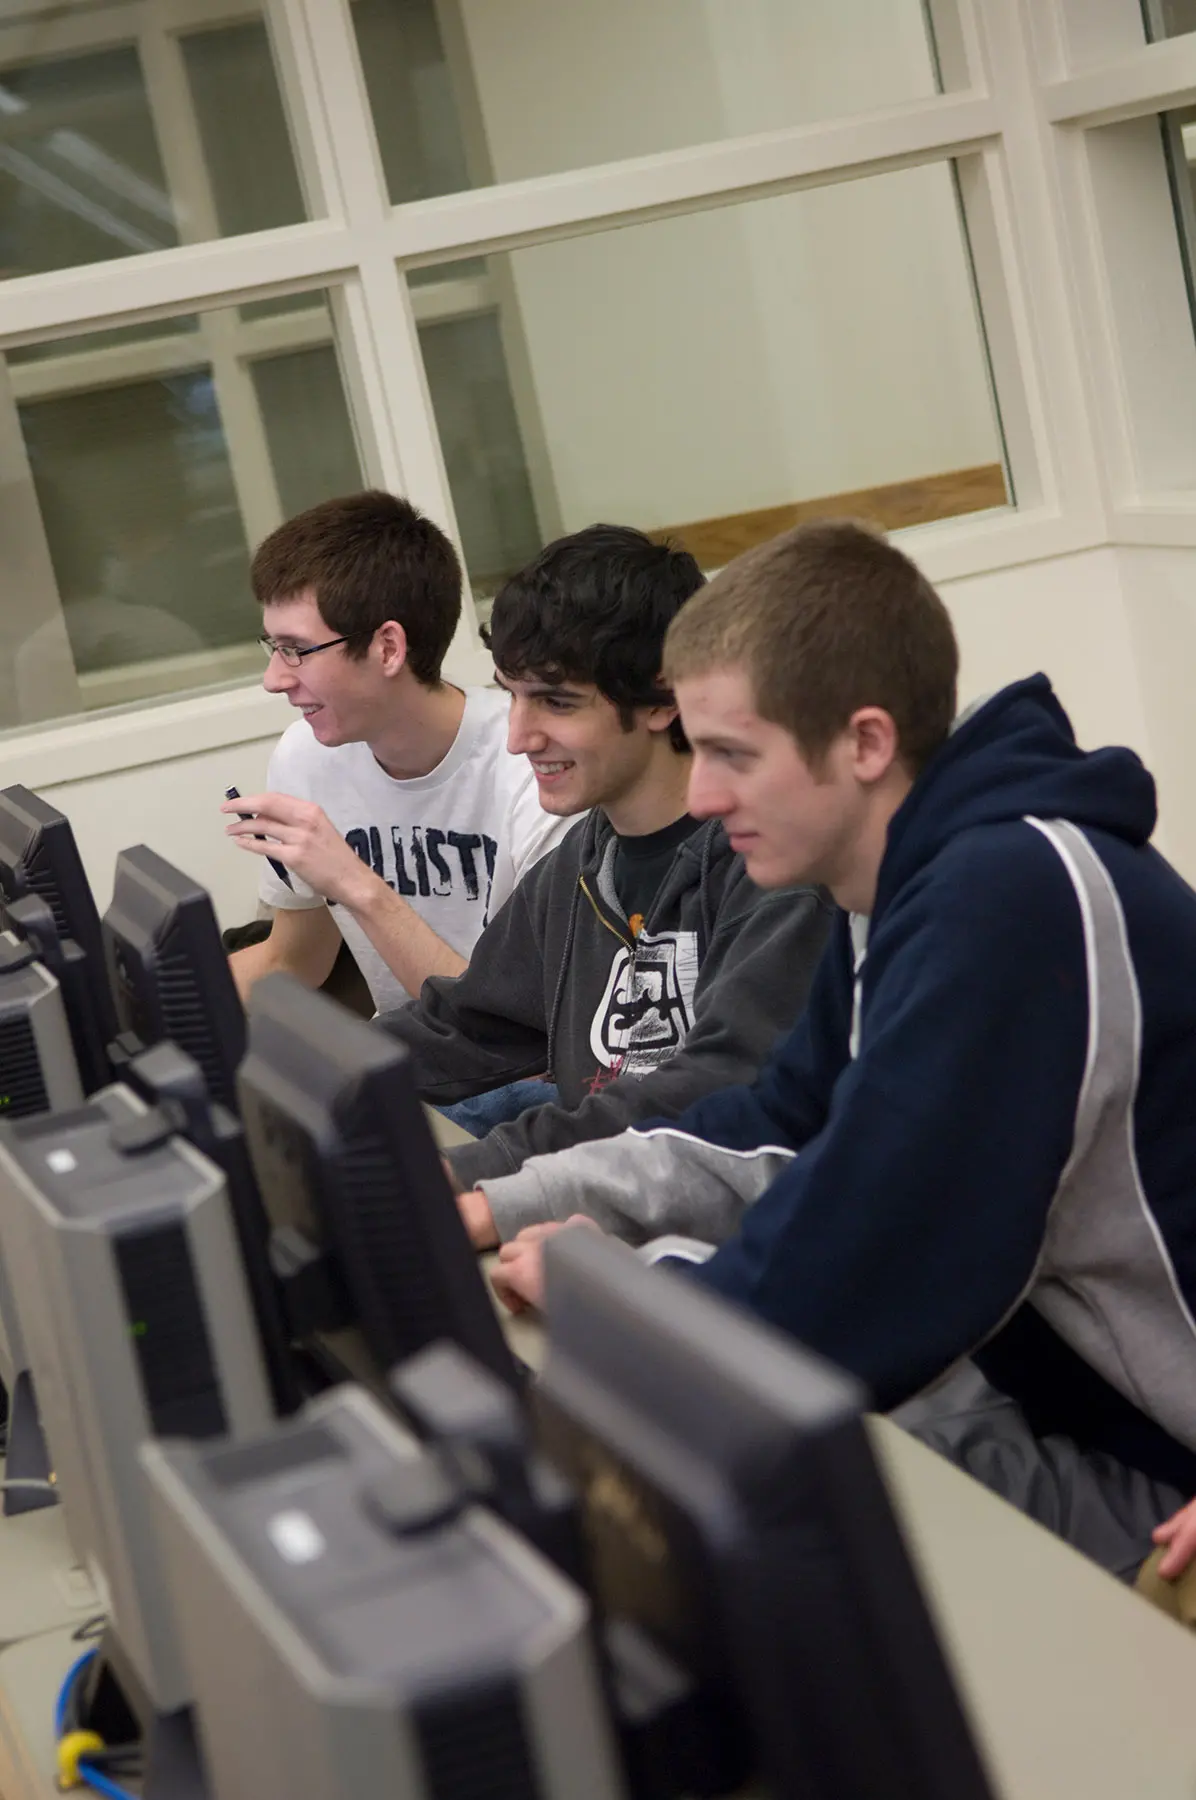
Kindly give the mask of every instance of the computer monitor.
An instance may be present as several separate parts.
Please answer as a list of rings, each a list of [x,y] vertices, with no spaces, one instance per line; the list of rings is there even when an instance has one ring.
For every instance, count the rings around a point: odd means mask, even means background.
[[[106,1050],[116,1033],[116,1017],[106,972],[99,916],[67,817],[26,788],[15,784],[0,791],[0,926],[9,924],[8,906],[28,896],[37,896],[49,907],[54,930],[38,941],[38,951],[60,985],[80,1078],[85,1093],[92,1093],[113,1078]]]
[[[447,1338],[512,1387],[520,1386],[519,1368],[508,1349],[411,1078],[406,1051],[373,1026],[287,975],[265,977],[253,990],[249,1018],[249,1048],[238,1077],[242,1121],[271,1227],[272,1258],[293,1334],[336,1369],[345,1370],[387,1398],[386,1377],[394,1366],[434,1342]]]
[[[624,1246],[578,1228],[557,1234],[546,1246],[547,1362],[533,1395],[541,1444],[579,1491],[593,1594],[612,1646],[620,1639],[666,1659],[673,1675],[673,1700],[662,1702],[654,1762],[667,1790],[727,1792],[746,1784],[820,1800],[994,1800],[988,1780],[870,1447],[859,1384],[679,1274],[649,1268]]]
[[[141,1452],[173,1591],[212,1796],[297,1800],[467,1800],[627,1800],[597,1671],[585,1598],[517,1533],[482,1506],[458,1503],[440,1468],[368,1394],[350,1385],[312,1401],[299,1418],[235,1446],[149,1443]]]
[[[221,1171],[173,1130],[169,1119],[117,1084],[74,1109],[0,1124],[0,1238],[72,1542],[110,1599],[110,1632],[130,1707],[137,1715],[171,1716],[190,1699],[136,1452],[147,1436],[234,1437],[262,1432],[274,1417],[263,1360]]]
[[[295,1410],[305,1393],[304,1375],[286,1329],[279,1289],[269,1260],[269,1225],[239,1119],[227,1108],[208,1099],[204,1079],[196,1061],[168,1039],[133,1058],[127,1068],[127,1081],[141,1099],[164,1114],[177,1132],[218,1167],[224,1176],[228,1201],[276,1411],[283,1416]]]
[[[117,859],[113,898],[101,924],[121,1033],[118,1043],[121,1063],[162,1040],[169,1039],[190,1055],[201,1069],[210,1099],[236,1110],[235,1075],[245,1049],[245,1022],[210,898],[202,887],[144,845],[122,851]]]

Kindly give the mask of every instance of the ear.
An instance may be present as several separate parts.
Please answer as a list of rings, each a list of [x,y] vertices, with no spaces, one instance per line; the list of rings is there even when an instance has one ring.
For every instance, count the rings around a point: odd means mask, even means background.
[[[666,703],[641,709],[637,708],[643,718],[649,731],[655,733],[667,732],[673,721],[678,719],[680,715],[679,709],[674,699]],[[658,672],[656,681],[652,684],[655,688],[671,693],[670,689],[663,679],[663,675]]]
[[[643,714],[648,730],[655,733],[666,732],[674,721],[680,717],[679,709],[676,704],[653,706],[644,710]]]
[[[383,623],[375,633],[373,648],[379,657],[382,673],[391,679],[402,670],[407,660],[407,637],[404,629],[398,622],[391,620]]]
[[[849,720],[848,729],[851,739],[851,767],[856,779],[863,785],[872,786],[884,778],[899,759],[899,746],[897,728],[891,715],[884,708],[869,706],[857,710]]]

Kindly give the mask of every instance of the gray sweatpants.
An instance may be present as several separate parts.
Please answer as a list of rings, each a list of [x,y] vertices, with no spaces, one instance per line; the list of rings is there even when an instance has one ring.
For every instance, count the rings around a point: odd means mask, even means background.
[[[966,1363],[924,1394],[895,1410],[891,1417],[920,1440],[1119,1578],[1131,1582],[1151,1548],[1152,1529],[1192,1497],[1166,1484],[1155,1481],[1104,1453],[1085,1451],[1064,1436],[1035,1437],[1016,1403],[989,1386],[973,1365]]]

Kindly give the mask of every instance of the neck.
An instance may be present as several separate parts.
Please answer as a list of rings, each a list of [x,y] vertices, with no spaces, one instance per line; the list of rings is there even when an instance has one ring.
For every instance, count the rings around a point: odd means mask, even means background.
[[[369,739],[369,747],[381,768],[394,779],[414,779],[434,771],[450,750],[460,727],[466,699],[462,690],[444,682],[434,689],[423,685],[405,669],[396,677],[386,719]]]
[[[870,794],[866,813],[851,848],[849,863],[841,875],[827,884],[837,904],[846,911],[871,916],[875,905],[878,876],[887,845],[887,836],[891,821],[912,788],[912,779],[895,764],[882,782]]]
[[[689,754],[678,754],[667,741],[667,734],[661,733],[654,743],[649,764],[633,786],[614,800],[602,803],[602,808],[616,833],[622,836],[644,836],[663,829],[683,816],[687,810],[687,793],[692,759]]]

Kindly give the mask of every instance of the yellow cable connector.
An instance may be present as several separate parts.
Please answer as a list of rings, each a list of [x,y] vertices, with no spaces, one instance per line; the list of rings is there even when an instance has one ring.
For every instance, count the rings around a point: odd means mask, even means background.
[[[57,1783],[60,1790],[68,1790],[83,1785],[83,1780],[78,1767],[80,1758],[88,1754],[105,1748],[104,1740],[96,1732],[85,1730],[75,1730],[64,1735],[59,1741],[56,1749]]]

